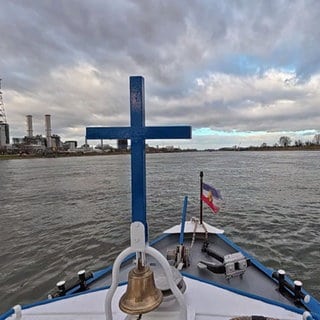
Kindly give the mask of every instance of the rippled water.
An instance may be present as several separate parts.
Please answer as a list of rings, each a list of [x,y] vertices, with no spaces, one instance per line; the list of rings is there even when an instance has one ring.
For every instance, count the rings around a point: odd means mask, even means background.
[[[27,303],[46,296],[58,280],[70,278],[83,268],[94,270],[104,267],[112,262],[118,251],[128,245],[130,217],[130,159],[128,155],[71,158],[10,160],[0,162],[0,298],[0,313],[18,303]],[[204,170],[204,181],[217,187],[222,191],[225,203],[219,214],[214,215],[205,207],[205,221],[224,229],[227,235],[250,252],[269,267],[285,269],[293,278],[299,278],[310,292],[319,298],[320,280],[320,248],[320,152],[199,152],[193,153],[159,154],[147,155],[148,217],[151,238],[155,238],[164,229],[179,222],[184,195],[189,195],[188,216],[197,215],[199,204],[199,171]]]

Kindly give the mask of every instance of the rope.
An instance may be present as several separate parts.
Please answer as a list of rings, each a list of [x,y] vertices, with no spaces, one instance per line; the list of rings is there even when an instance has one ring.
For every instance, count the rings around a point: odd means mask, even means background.
[[[191,221],[195,223],[195,224],[192,237],[192,241],[190,246],[190,250],[193,246],[195,241],[196,236],[196,233],[199,221],[197,218],[193,217],[192,216]],[[203,223],[202,226],[205,232],[205,241],[208,241],[208,233],[207,229]]]
[[[205,232],[205,241],[208,241],[208,233],[206,228],[204,224],[202,224],[203,228]]]
[[[193,217],[191,220],[191,221],[195,223],[195,226],[193,232],[192,241],[190,246],[190,250],[193,246],[195,241],[197,227],[198,225],[198,219],[197,219]]]

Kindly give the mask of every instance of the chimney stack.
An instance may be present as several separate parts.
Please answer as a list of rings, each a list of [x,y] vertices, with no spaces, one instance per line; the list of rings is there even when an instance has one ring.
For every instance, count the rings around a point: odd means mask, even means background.
[[[51,134],[51,115],[47,115],[49,114],[45,115],[45,127],[47,142],[47,147],[50,148],[52,147]]]
[[[33,128],[32,119],[32,115],[28,115],[26,116],[27,126],[27,137],[33,137]]]

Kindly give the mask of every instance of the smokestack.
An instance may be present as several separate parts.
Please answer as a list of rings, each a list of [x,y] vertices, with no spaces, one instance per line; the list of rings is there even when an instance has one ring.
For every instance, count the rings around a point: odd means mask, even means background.
[[[47,142],[47,147],[50,148],[52,147],[51,134],[51,115],[47,115],[49,114],[45,115],[45,127]]]
[[[27,136],[29,137],[33,137],[33,128],[32,119],[32,115],[28,115],[26,116],[27,126]]]

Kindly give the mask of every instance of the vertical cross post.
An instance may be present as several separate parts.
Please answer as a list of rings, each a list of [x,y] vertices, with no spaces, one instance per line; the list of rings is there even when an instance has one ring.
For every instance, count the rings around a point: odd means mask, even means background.
[[[130,101],[131,127],[135,134],[131,138],[131,172],[132,186],[131,190],[132,196],[132,211],[135,215],[135,220],[145,222],[146,220],[146,170],[145,147],[145,142],[144,137],[141,132],[145,126],[145,113],[144,80],[142,77],[130,77]]]

